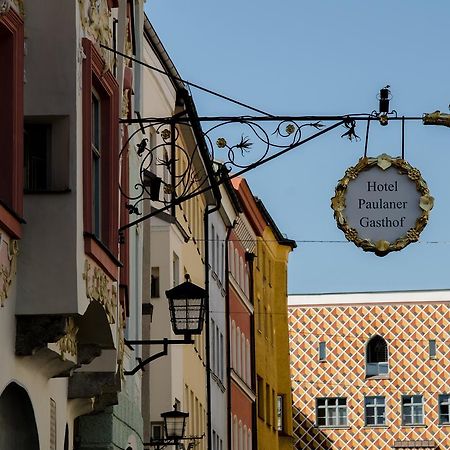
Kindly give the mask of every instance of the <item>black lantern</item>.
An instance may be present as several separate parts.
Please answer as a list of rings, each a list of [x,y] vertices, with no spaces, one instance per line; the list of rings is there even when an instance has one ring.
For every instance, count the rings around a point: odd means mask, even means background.
[[[187,273],[185,276],[185,282],[165,292],[169,303],[169,308],[171,321],[174,334],[186,336],[200,334],[202,331],[205,313],[205,301],[207,293],[204,289],[194,284],[190,281],[190,277]]]
[[[176,442],[184,438],[184,433],[186,424],[186,420],[189,415],[189,413],[178,411],[176,402],[173,406],[173,411],[166,412],[160,414],[164,421],[164,426],[165,438]]]
[[[391,93],[389,89],[390,85],[388,85],[381,89],[378,97],[379,103],[379,114],[388,114],[389,112],[389,104],[391,97],[392,99]]]

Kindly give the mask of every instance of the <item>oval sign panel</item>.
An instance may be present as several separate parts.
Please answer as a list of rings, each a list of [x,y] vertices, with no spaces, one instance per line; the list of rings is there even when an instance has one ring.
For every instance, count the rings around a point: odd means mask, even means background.
[[[409,244],[418,240],[421,232],[428,222],[429,213],[433,206],[434,200],[430,194],[426,182],[422,179],[420,171],[401,158],[396,158],[383,154],[374,158],[362,157],[354,167],[350,167],[338,184],[331,204],[338,227],[343,231],[347,239],[364,250],[374,252],[379,256],[383,256],[392,251],[399,251]]]

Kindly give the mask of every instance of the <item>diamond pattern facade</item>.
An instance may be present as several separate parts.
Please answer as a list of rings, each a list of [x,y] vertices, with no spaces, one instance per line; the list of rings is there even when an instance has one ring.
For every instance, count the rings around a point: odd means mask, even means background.
[[[397,448],[403,441],[406,448],[423,448],[423,441],[440,449],[450,449],[450,426],[440,426],[438,414],[438,394],[450,393],[450,305],[445,303],[411,304],[390,304],[313,306],[289,306],[290,343],[295,445],[296,449],[315,450],[340,449],[344,450],[357,449],[375,450]],[[347,397],[348,426],[344,428],[316,428],[315,401],[316,397]],[[366,378],[365,367],[365,346],[369,339],[378,333],[388,342],[389,358],[389,374],[382,379]],[[424,399],[424,426],[402,426],[401,409],[401,395],[422,394]],[[365,427],[364,396],[386,396],[386,427]],[[318,349],[320,341],[326,341],[327,357],[325,362],[319,362]],[[437,353],[435,360],[429,358],[429,342],[436,339]]]

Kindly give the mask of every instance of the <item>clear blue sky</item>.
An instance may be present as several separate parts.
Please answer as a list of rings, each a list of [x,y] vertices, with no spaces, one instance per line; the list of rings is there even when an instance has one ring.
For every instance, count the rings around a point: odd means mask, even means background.
[[[437,109],[447,113],[450,101],[450,2],[446,0],[421,1],[405,0],[368,2],[359,0],[271,0],[147,0],[146,12],[182,77],[277,115],[341,114],[369,112],[377,108],[376,96],[380,88],[389,83],[393,96],[391,105],[401,115],[419,116]],[[363,142],[352,143],[339,137],[345,130],[338,129],[248,174],[247,178],[254,193],[262,199],[283,233],[300,242],[289,260],[289,293],[437,289],[450,288],[450,176],[450,128],[427,126],[415,121],[406,125],[406,159],[421,171],[435,199],[435,206],[419,243],[412,244],[402,251],[382,258],[364,252],[345,240],[342,232],[337,229],[330,206],[335,186],[348,167],[356,163],[363,152]],[[388,127],[372,126],[369,143],[369,156],[384,153],[400,155],[400,124],[391,122]],[[240,115],[253,113],[195,90],[193,94],[200,115]],[[364,138],[364,126],[360,125],[357,133]],[[309,240],[337,242],[302,243]]]

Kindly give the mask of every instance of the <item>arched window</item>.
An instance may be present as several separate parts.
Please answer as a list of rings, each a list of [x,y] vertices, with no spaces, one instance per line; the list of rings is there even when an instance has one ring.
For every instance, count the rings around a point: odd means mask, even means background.
[[[239,450],[242,450],[243,448],[243,432],[242,423],[240,419],[239,422],[239,442],[238,446]]]
[[[241,328],[237,327],[236,332],[236,364],[235,368],[238,374],[241,375],[242,371],[242,367],[241,361],[242,363],[241,356],[241,334],[240,329]]]
[[[245,268],[244,283],[244,292],[248,298],[249,296],[249,271],[248,264],[245,264]]]
[[[234,276],[234,245],[232,241],[229,241],[229,254],[228,252],[229,258],[229,270]]]
[[[243,430],[243,450],[247,450],[247,427],[244,423]]]
[[[383,375],[387,375],[389,367],[388,362],[388,347],[386,341],[382,337],[377,335],[370,339],[367,344],[366,351],[366,376],[371,377]]]
[[[246,347],[245,343],[246,341],[244,333],[242,333],[241,336],[241,359],[242,357],[241,366],[241,378],[246,381]]]
[[[231,365],[232,363],[232,368],[236,369],[236,327],[235,322],[233,319],[231,326],[231,354],[232,358]]]
[[[246,378],[245,380],[250,387],[251,385],[251,358],[250,347],[250,343],[248,339],[246,339],[246,350],[247,348],[246,355]]]
[[[252,433],[250,427],[248,430],[248,450],[252,450]]]
[[[234,450],[238,450],[238,426],[237,417],[235,414],[233,422],[233,438]]]

